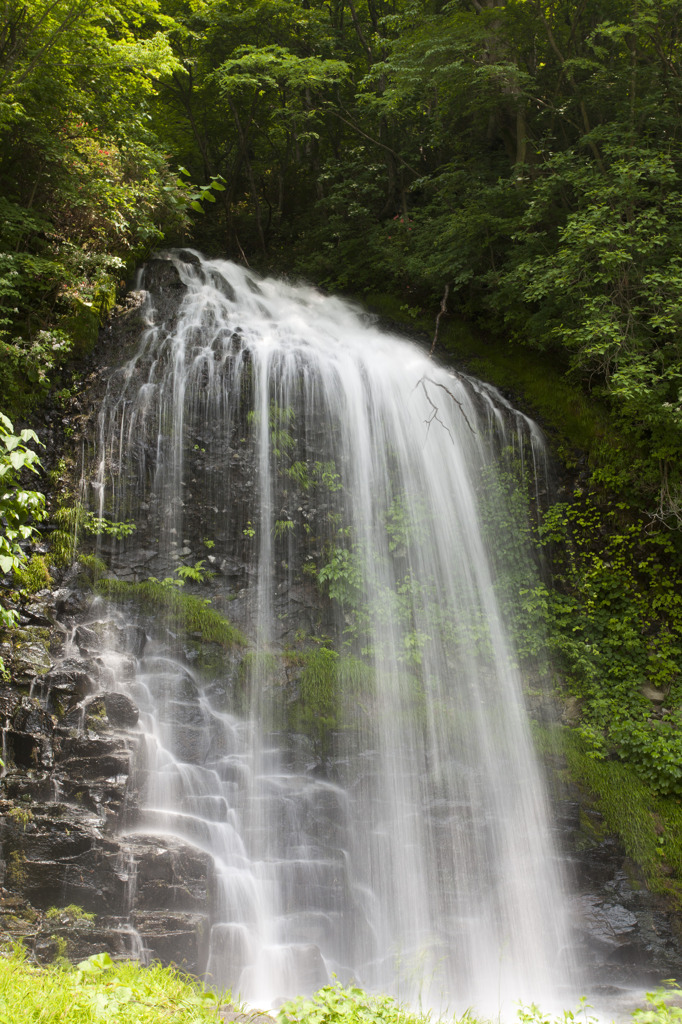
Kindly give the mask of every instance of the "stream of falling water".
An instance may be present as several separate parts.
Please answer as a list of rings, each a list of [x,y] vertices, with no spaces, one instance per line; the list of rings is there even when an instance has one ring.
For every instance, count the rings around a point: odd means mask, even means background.
[[[201,559],[219,572],[206,586],[216,608],[244,603],[251,650],[221,686],[158,641],[127,687],[141,709],[147,748],[139,832],[174,835],[211,855],[213,866],[206,975],[259,1005],[314,989],[335,975],[441,1011],[469,1006],[495,1014],[513,998],[551,1002],[571,988],[571,961],[562,882],[552,841],[542,780],[532,748],[516,658],[495,595],[500,552],[519,544],[501,524],[493,542],[482,524],[491,517],[493,467],[506,449],[527,461],[543,459],[541,438],[531,422],[512,410],[494,390],[440,366],[415,344],[380,331],[350,305],[307,288],[260,278],[240,266],[184,252],[167,256],[185,288],[177,313],[167,316],[153,291],[148,298],[149,326],[134,357],[113,375],[101,416],[99,491],[102,514],[137,521],[166,572]],[[245,566],[238,588],[230,582],[230,566]]]

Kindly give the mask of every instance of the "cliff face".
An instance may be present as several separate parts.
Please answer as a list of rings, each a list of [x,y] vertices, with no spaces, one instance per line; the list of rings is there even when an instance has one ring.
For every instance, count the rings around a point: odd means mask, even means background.
[[[207,896],[208,858],[172,839],[121,835],[134,822],[138,780],[144,764],[135,702],[113,688],[115,679],[106,663],[106,650],[119,651],[118,673],[142,655],[146,642],[145,627],[108,620],[94,591],[93,569],[77,561],[66,567],[52,567],[50,586],[14,602],[20,613],[19,627],[4,634],[0,647],[6,673],[0,688],[0,714],[4,771],[0,784],[1,899],[0,924],[4,937],[21,938],[41,960],[63,955],[75,960],[105,949],[118,956],[139,956],[143,945],[152,957],[181,964],[192,971],[200,970],[202,926]],[[79,458],[93,445],[98,407],[110,370],[136,343],[143,325],[139,296],[130,296],[118,319],[101,332],[100,343],[80,387],[66,402],[45,411],[40,431],[52,470],[52,506],[78,485]],[[6,594],[15,581],[5,579]],[[33,553],[46,553],[45,544]]]
[[[164,713],[173,721],[178,754],[198,762],[206,718],[204,696],[218,709],[246,702],[254,654],[237,634],[212,634],[196,608],[177,598],[169,615],[158,590],[155,601],[140,601],[139,582],[172,573],[178,562],[158,552],[156,510],[150,509],[124,550],[114,537],[100,538],[96,547],[106,572],[88,555],[76,554],[72,564],[52,569],[50,586],[17,600],[21,624],[3,636],[0,652],[7,670],[0,689],[0,712],[5,770],[0,782],[1,936],[24,939],[37,957],[79,959],[104,949],[116,956],[147,956],[200,974],[206,968],[209,930],[216,898],[216,864],[199,842],[191,844],[171,835],[145,835],[141,822],[141,794],[148,782],[149,753],[138,706],[146,697],[123,694],[119,682],[134,678],[142,661],[170,652],[175,666]],[[643,981],[675,975],[682,961],[673,918],[637,883],[636,872],[582,793],[565,787],[553,801],[556,826],[573,881],[576,941],[590,953],[598,981],[612,983],[639,973]],[[331,627],[330,609],[310,580],[292,581],[281,565],[274,582],[275,642],[283,651],[266,669],[290,732],[289,757],[305,760],[313,775],[332,775],[327,739],[301,706],[301,679],[310,653],[298,639]],[[98,413],[110,374],[129,356],[147,322],[139,298],[132,297],[127,308],[104,329],[85,383],[63,411],[47,412],[43,436],[72,468],[58,484],[76,492],[81,464],[91,459],[96,446]],[[212,606],[248,633],[252,615],[246,586],[256,570],[248,544],[233,545],[229,557],[216,558],[198,546],[211,512],[209,500],[187,511],[183,555],[190,564],[204,554],[215,577],[198,586],[189,581],[182,593],[199,602],[211,597]],[[159,318],[172,325],[184,288],[171,264],[161,259],[150,266]],[[234,502],[247,508],[253,500],[255,470],[248,454],[237,448],[228,452]],[[208,462],[213,424],[206,423],[203,436],[197,436],[191,471],[198,479],[222,472]],[[312,933],[305,944],[310,989],[325,981],[324,969]],[[298,510],[310,525],[323,512],[310,500]],[[230,547],[230,536],[218,536],[221,548]]]

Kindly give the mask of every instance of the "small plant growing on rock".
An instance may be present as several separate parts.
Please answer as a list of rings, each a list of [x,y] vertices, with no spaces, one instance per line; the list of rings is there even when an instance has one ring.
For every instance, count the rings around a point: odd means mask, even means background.
[[[116,522],[96,515],[77,503],[73,506],[63,506],[55,511],[53,518],[58,528],[51,535],[52,550],[55,563],[60,566],[65,566],[74,561],[79,547],[81,534],[84,533],[95,536],[108,535],[118,539],[128,536],[137,529],[133,522]]]
[[[35,525],[45,517],[45,499],[42,493],[23,489],[20,484],[20,475],[25,469],[37,474],[41,463],[36,452],[27,447],[28,442],[41,443],[33,430],[23,430],[15,436],[12,422],[0,412],[0,520],[5,523],[0,529],[0,570],[5,573],[19,566],[25,558],[19,543],[28,539],[36,533]]]
[[[20,888],[24,886],[28,877],[26,866],[26,857],[22,850],[14,850],[9,854],[7,870],[7,878],[13,886]]]
[[[33,820],[34,816],[32,811],[28,808],[14,806],[9,810],[8,815],[15,823],[21,824],[22,828],[25,830],[27,825]]]
[[[56,934],[52,934],[50,937],[55,946],[55,950],[53,959],[53,963],[58,964],[67,964],[68,962],[66,956],[68,945],[66,937]]]
[[[51,586],[51,579],[48,560],[45,556],[33,554],[28,562],[21,564],[15,568],[15,573],[18,578],[20,588],[27,594],[34,594]]]
[[[82,907],[74,904],[70,904],[64,907],[58,907],[54,906],[50,907],[46,913],[47,920],[57,920],[64,924],[70,924],[80,922],[87,922],[92,923],[95,919],[95,914],[90,912],[85,911]]]
[[[182,581],[189,579],[195,582],[203,583],[215,574],[204,567],[206,560],[202,559],[196,562],[194,566],[181,566],[174,571],[178,575]]]

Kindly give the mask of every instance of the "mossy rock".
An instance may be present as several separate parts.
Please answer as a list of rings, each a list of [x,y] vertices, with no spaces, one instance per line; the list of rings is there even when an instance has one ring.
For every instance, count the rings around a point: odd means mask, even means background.
[[[92,352],[98,339],[101,322],[100,313],[94,307],[76,299],[72,302],[72,312],[59,321],[59,328],[68,334],[72,342],[72,355],[77,358],[81,358]]]
[[[245,636],[224,617],[208,606],[206,601],[183,592],[181,588],[167,586],[157,581],[149,580],[137,584],[118,580],[107,579],[98,581],[95,590],[111,600],[119,602],[134,602],[144,610],[158,614],[162,612],[173,628],[189,635],[194,634],[203,641],[218,644],[226,650],[247,644]]]
[[[677,909],[682,909],[682,806],[677,798],[658,795],[639,777],[631,766],[621,761],[597,758],[576,730],[554,726],[551,730],[551,742],[554,747],[559,743],[568,765],[570,777],[590,794],[594,808],[603,818],[603,823],[583,809],[581,824],[585,842],[598,842],[609,834],[619,836],[631,863],[641,871],[648,888],[653,892],[665,895]],[[534,735],[541,731],[541,727],[535,726]]]
[[[372,669],[357,657],[341,654],[329,648],[319,647],[298,655],[296,660],[300,665],[297,695],[288,708],[288,725],[291,730],[302,733],[311,739],[318,752],[325,757],[331,750],[333,733],[341,729],[347,730],[357,727],[358,707],[370,699],[374,691],[375,680]],[[289,656],[290,667],[293,659]]]
[[[11,673],[14,682],[19,685],[30,683],[32,679],[45,675],[53,665],[50,651],[52,644],[52,637],[49,629],[44,627],[31,626],[10,630],[5,632],[0,643],[0,654]]]

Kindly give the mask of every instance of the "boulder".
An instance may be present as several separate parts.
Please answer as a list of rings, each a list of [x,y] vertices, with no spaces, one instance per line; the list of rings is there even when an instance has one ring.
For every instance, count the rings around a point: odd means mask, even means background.
[[[107,717],[112,726],[125,729],[135,727],[139,719],[139,709],[132,699],[122,693],[116,692],[104,692],[103,697]]]

